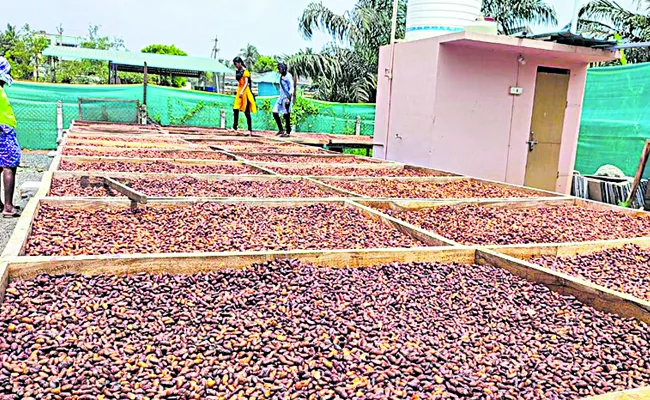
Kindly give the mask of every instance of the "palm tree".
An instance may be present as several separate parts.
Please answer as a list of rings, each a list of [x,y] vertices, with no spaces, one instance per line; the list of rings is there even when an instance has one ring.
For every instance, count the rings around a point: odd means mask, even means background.
[[[315,31],[321,31],[329,34],[334,40],[319,53],[308,51],[301,51],[287,60],[290,67],[296,74],[309,77],[313,80],[317,98],[330,101],[345,102],[374,102],[376,95],[376,79],[379,47],[389,43],[393,0],[359,0],[352,10],[341,15],[336,14],[321,3],[310,3],[299,20],[299,28],[305,38],[310,39]],[[397,38],[404,37],[406,0],[400,0],[399,5]]]
[[[632,43],[646,42],[650,40],[650,6],[643,6],[644,1],[636,1],[636,10],[630,10],[620,5],[617,1],[609,0],[592,0],[581,9],[579,24],[580,30],[602,39],[621,40]],[[628,63],[650,62],[650,52],[647,48],[627,49],[624,54]]]
[[[250,44],[247,44],[246,47],[242,48],[239,55],[244,61],[247,67],[250,68],[254,65],[260,56],[258,49],[254,46]]]
[[[497,23],[501,34],[512,35],[520,32],[526,29],[529,24],[552,25],[557,24],[557,15],[554,8],[543,0],[484,0],[482,8],[483,15],[493,17]]]
[[[393,0],[358,0],[353,9],[341,15],[336,14],[319,2],[308,4],[299,21],[299,28],[305,38],[310,39],[315,31],[325,32],[332,37],[333,42],[317,54],[301,51],[287,60],[295,74],[310,77],[317,89],[316,97],[322,100],[348,102],[375,102],[379,47],[388,44],[390,40],[392,9]],[[557,23],[556,11],[543,0],[484,0],[483,14],[495,17],[502,33],[509,34],[530,23]],[[407,0],[399,0],[397,38],[404,38]]]

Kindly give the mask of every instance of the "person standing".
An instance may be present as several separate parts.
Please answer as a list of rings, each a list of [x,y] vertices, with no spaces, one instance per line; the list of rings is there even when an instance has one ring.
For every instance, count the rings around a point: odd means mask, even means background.
[[[11,75],[11,66],[6,58],[0,56],[0,167],[2,171],[2,183],[4,191],[4,202],[2,205],[2,218],[15,218],[20,216],[19,209],[13,205],[13,201],[17,168],[19,166],[21,158],[21,150],[16,135],[17,122],[4,87],[9,86],[13,83],[13,79]]]
[[[283,62],[279,62],[277,67],[280,74],[280,93],[273,110],[273,115],[278,128],[278,135],[282,137],[289,137],[291,133],[291,112],[293,104],[293,99],[295,87],[293,77],[288,71],[287,65]],[[284,130],[280,116],[282,113],[285,123],[286,130]]]
[[[257,106],[252,91],[251,76],[244,63],[241,57],[235,57],[233,63],[236,68],[236,79],[238,83],[238,86],[234,103],[234,118],[233,129],[238,131],[239,113],[244,111],[247,123],[249,135],[252,133],[252,120],[251,113],[257,113]]]

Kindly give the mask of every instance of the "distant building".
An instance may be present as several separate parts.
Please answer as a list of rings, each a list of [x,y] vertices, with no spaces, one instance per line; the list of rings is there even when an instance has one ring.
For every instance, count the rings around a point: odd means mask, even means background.
[[[54,34],[49,34],[44,31],[40,31],[37,36],[46,38],[50,41],[50,45],[55,46],[72,47],[76,48],[81,46],[85,38],[79,36],[75,36]]]
[[[271,71],[258,76],[255,80],[258,86],[258,96],[278,96],[280,92],[279,81],[280,83],[280,73],[273,71]]]

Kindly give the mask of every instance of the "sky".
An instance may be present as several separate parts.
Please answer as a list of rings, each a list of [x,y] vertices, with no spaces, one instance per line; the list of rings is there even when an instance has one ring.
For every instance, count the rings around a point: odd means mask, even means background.
[[[85,36],[89,25],[100,25],[100,34],[113,37],[121,37],[129,50],[138,51],[150,44],[174,44],[191,55],[210,57],[216,35],[219,39],[220,58],[231,59],[248,43],[256,46],[261,54],[280,55],[292,54],[306,46],[318,50],[331,39],[323,34],[316,35],[311,41],[305,40],[298,30],[298,19],[304,9],[312,0],[185,0],[181,1],[161,0],[29,0],[3,0],[3,11],[0,15],[0,26],[3,30],[7,23],[20,26],[28,23],[33,29],[56,33],[56,27],[62,24],[65,35]],[[570,21],[573,8],[573,0],[546,0],[557,9],[561,27]],[[355,0],[319,0],[336,13],[342,13],[354,6]],[[634,0],[619,0],[620,4],[629,5]]]

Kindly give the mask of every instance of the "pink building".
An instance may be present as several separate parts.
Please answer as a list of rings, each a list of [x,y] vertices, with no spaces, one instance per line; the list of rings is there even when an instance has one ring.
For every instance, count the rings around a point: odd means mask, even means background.
[[[472,176],[566,193],[570,192],[588,63],[614,60],[617,52],[519,38],[462,32],[423,40],[402,43],[382,47],[380,53],[374,155],[379,158],[441,169]]]

